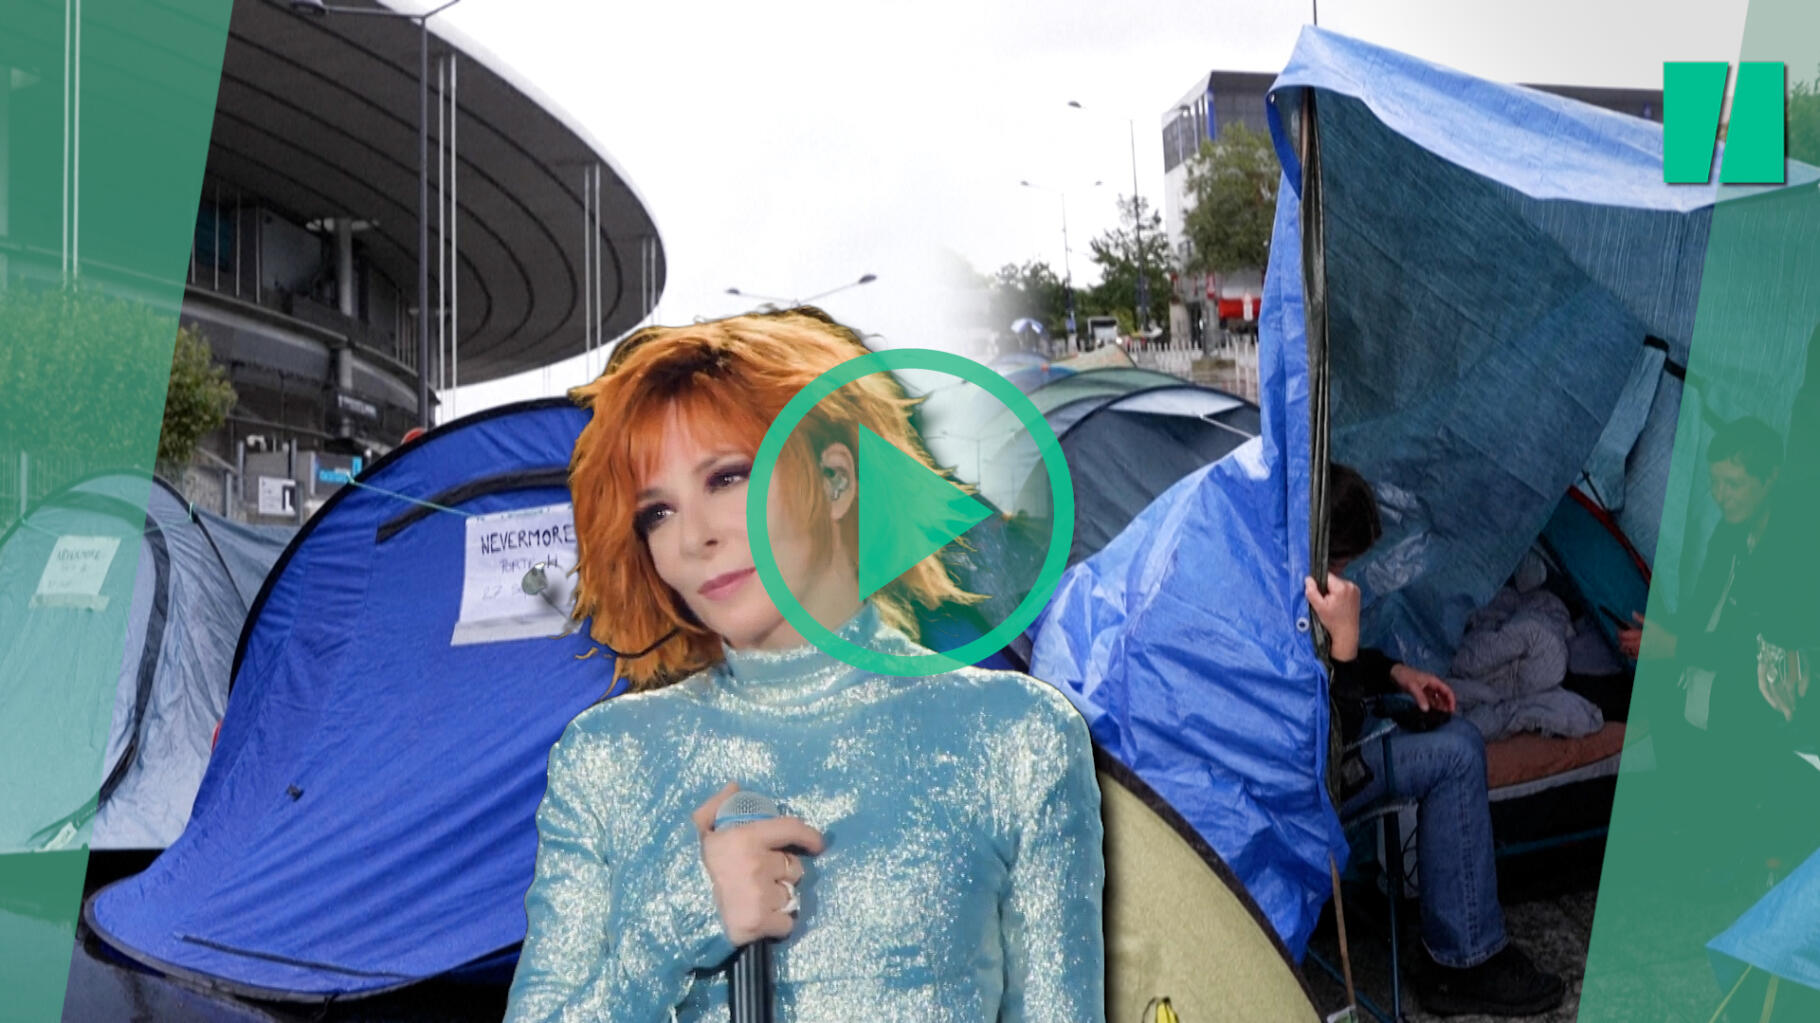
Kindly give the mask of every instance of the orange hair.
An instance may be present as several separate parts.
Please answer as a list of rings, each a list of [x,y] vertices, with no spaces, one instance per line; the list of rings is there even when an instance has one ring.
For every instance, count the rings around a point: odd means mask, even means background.
[[[618,659],[615,677],[628,676],[634,689],[651,689],[673,682],[722,659],[722,638],[693,618],[682,601],[659,577],[646,545],[635,529],[636,495],[661,450],[667,414],[673,407],[693,431],[735,443],[755,455],[767,429],[788,401],[823,372],[868,351],[857,334],[812,307],[752,314],[680,327],[646,327],[620,342],[599,379],[569,392],[572,400],[594,412],[573,450],[570,473],[579,562],[574,619],[593,618],[591,637],[612,649],[635,652],[657,645],[645,656]],[[787,513],[815,529],[815,552],[824,557],[832,542],[829,503],[818,472],[820,451],[837,442],[857,452],[857,427],[861,425],[938,472],[909,417],[914,401],[891,374],[879,372],[845,385],[813,408],[786,443],[775,473]],[[916,636],[915,604],[931,609],[947,602],[973,603],[979,598],[961,591],[937,553],[925,559],[870,598],[886,623]],[[857,552],[857,505],[840,522],[846,549]]]

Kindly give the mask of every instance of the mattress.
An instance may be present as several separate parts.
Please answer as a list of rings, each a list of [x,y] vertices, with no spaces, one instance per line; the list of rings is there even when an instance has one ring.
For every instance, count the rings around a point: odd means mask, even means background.
[[[1548,737],[1533,733],[1525,733],[1486,744],[1488,784],[1491,802],[1520,798],[1558,786],[1616,774],[1625,737],[1625,723],[1608,721],[1597,733],[1577,738]]]

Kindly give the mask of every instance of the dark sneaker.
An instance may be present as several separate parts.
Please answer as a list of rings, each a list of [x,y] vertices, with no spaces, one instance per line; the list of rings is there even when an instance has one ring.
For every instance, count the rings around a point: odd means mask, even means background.
[[[1471,1014],[1495,1016],[1529,1016],[1548,1012],[1561,1004],[1566,992],[1566,984],[1561,978],[1538,970],[1528,957],[1514,945],[1508,945],[1485,963],[1464,969],[1445,967],[1430,961],[1427,969],[1417,981],[1417,992],[1422,1005],[1430,1013],[1446,1016]]]

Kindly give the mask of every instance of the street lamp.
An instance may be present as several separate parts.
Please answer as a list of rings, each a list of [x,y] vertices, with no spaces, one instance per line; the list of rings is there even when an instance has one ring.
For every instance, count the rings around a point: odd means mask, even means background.
[[[856,280],[816,294],[803,299],[789,298],[756,294],[733,287],[726,288],[726,294],[734,296],[759,300],[765,302],[801,306],[852,288],[872,283],[877,280],[877,274],[867,273]]]
[[[1148,332],[1150,325],[1148,287],[1143,258],[1142,235],[1142,219],[1135,147],[1135,118],[1127,117],[1130,142],[1131,163],[1133,180],[1134,223],[1134,261],[1137,275],[1136,290],[1136,310],[1141,331]],[[1085,112],[1087,108],[1078,101],[1070,99],[1067,106]]]
[[[785,297],[764,295],[743,291],[736,287],[727,287],[726,294],[733,296],[757,300],[772,305],[795,305],[794,301]]]
[[[429,207],[428,186],[428,73],[429,37],[427,23],[430,18],[462,0],[446,0],[428,11],[415,13],[378,8],[350,7],[325,3],[321,0],[289,0],[290,11],[301,16],[320,18],[330,14],[339,14],[401,18],[416,22],[420,30],[419,97],[418,139],[419,143],[418,264],[418,380],[419,425],[427,430],[431,424],[428,377],[430,354],[428,263],[427,259]]]
[[[1034,184],[1028,180],[1022,180],[1018,183],[1024,187],[1055,194],[1060,197],[1062,213],[1062,234],[1064,247],[1065,290],[1067,314],[1067,333],[1069,345],[1073,347],[1077,342],[1075,298],[1071,275],[1071,248],[1069,243],[1067,221],[1067,199],[1065,191]],[[1094,181],[1088,188],[1096,188],[1102,186],[1104,181]]]

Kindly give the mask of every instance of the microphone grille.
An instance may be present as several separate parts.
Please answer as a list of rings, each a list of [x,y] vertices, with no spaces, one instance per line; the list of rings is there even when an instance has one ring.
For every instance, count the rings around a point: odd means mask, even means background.
[[[779,813],[777,803],[767,796],[753,791],[741,790],[730,797],[719,807],[714,822],[716,828],[776,817]]]

